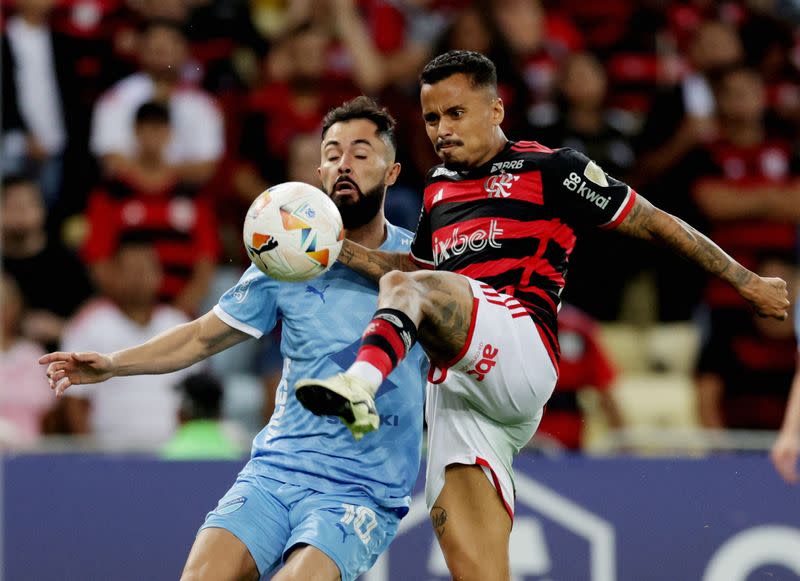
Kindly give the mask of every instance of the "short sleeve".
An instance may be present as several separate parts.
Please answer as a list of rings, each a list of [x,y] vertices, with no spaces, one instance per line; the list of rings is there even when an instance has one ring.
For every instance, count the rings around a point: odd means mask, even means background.
[[[214,308],[214,312],[223,322],[236,329],[257,338],[271,331],[277,323],[278,313],[277,299],[278,295],[278,282],[266,276],[254,266],[249,266],[236,285],[223,294]]]
[[[608,175],[593,161],[581,153],[569,148],[564,148],[555,151],[542,165],[543,177],[547,198],[545,202],[556,207],[567,221],[580,225],[597,226],[603,228],[614,228],[622,222],[633,206],[637,194],[628,185]]]
[[[191,112],[192,123],[186,123],[186,139],[182,146],[185,150],[185,159],[192,161],[212,161],[221,158],[225,151],[224,132],[224,123],[222,115],[214,102],[209,98],[197,95],[196,98],[186,103],[187,110]]]
[[[117,153],[130,154],[130,141],[132,133],[130,129],[132,119],[129,113],[119,106],[112,93],[108,93],[102,97],[95,107],[92,118],[90,141],[90,151],[97,156]]]
[[[432,234],[429,215],[423,204],[421,209],[416,232],[413,240],[411,244],[410,255],[411,260],[419,266],[425,268],[434,268],[434,264],[432,247]]]

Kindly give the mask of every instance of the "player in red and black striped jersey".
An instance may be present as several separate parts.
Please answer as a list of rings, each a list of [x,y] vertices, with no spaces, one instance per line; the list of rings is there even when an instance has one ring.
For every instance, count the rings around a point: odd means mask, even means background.
[[[557,378],[556,312],[577,225],[604,226],[641,239],[662,243],[733,285],[759,314],[783,319],[789,304],[784,280],[761,277],[747,270],[691,226],[658,209],[582,155],[568,149],[551,151],[533,142],[508,142],[500,126],[505,115],[493,63],[480,53],[453,50],[428,62],[421,75],[421,105],[427,133],[443,164],[431,170],[416,240],[409,255],[370,250],[345,240],[338,260],[380,283],[377,313],[366,329],[355,362],[346,372],[327,379],[303,379],[296,384],[297,398],[314,413],[340,416],[358,439],[380,425],[374,397],[381,384],[418,337],[431,361],[427,398],[428,446],[426,501],[451,575],[462,580],[509,579],[508,548],[514,499],[512,458],[534,433]],[[357,171],[347,159],[338,168],[344,177]],[[608,256],[608,261],[625,260],[625,256]]]
[[[421,267],[458,273],[488,284],[500,292],[517,298],[545,334],[548,349],[557,363],[557,313],[561,292],[564,288],[568,259],[576,240],[576,230],[582,226],[617,227],[633,207],[636,193],[625,184],[605,175],[601,168],[580,153],[567,148],[553,151],[535,142],[507,141],[499,153],[489,162],[467,170],[455,171],[442,164],[429,171],[418,229],[411,251],[411,259]]]

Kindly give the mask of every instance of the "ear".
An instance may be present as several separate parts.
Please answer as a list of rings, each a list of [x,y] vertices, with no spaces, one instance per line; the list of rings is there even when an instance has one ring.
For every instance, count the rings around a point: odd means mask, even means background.
[[[386,174],[384,182],[387,187],[395,184],[397,180],[401,170],[401,163],[394,162]]]
[[[500,97],[496,97],[493,101],[491,105],[492,113],[492,124],[499,127],[504,119],[504,105],[502,100]]]

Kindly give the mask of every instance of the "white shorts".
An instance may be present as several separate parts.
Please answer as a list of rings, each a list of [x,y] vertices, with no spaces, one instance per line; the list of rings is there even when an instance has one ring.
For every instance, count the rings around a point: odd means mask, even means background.
[[[537,326],[515,298],[499,293],[490,286],[468,278],[474,298],[472,319],[466,343],[460,354],[447,366],[430,368],[426,402],[426,418],[428,426],[428,455],[426,479],[426,503],[430,511],[444,486],[445,467],[452,464],[481,465],[513,519],[514,493],[512,459],[530,439],[540,423],[544,406],[554,389],[557,373]]]

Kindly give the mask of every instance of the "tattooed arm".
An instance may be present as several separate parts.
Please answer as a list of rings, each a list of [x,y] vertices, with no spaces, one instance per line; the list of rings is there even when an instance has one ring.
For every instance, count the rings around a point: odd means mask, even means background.
[[[711,240],[685,222],[655,207],[642,196],[637,196],[634,206],[618,228],[620,232],[640,239],[663,244],[704,269],[730,283],[753,307],[760,316],[777,318],[782,320],[786,318],[789,304],[786,282],[779,278],[763,278],[745,268],[727,254]]]
[[[407,272],[419,270],[418,266],[412,262],[407,253],[382,251],[369,249],[345,238],[338,260],[360,274],[377,282],[383,275],[391,271],[396,270]]]

